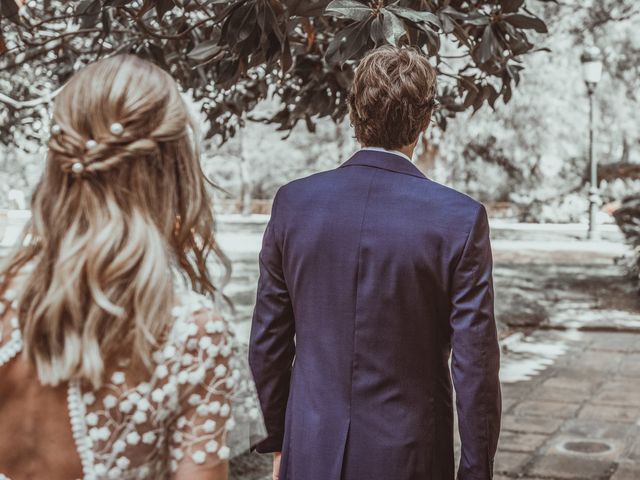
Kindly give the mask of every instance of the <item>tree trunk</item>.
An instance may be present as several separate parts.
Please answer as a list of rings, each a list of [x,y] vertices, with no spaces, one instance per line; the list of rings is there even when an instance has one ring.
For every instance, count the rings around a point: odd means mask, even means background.
[[[237,139],[238,137],[238,157],[240,160],[239,170],[241,187],[240,190],[240,210],[242,215],[247,216],[252,213],[252,183],[249,163],[244,154],[244,143],[243,145],[244,136],[242,127],[238,129]]]

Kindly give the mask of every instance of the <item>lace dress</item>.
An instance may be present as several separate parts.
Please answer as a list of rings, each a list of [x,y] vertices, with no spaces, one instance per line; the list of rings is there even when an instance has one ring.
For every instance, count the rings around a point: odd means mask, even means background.
[[[247,449],[250,444],[262,439],[264,430],[252,380],[227,323],[217,314],[212,302],[202,295],[184,289],[177,295],[179,303],[172,311],[175,320],[165,345],[153,353],[153,371],[144,375],[135,372],[123,361],[108,370],[108,381],[97,391],[76,380],[68,383],[68,406],[71,428],[82,466],[83,480],[120,479],[168,479],[182,462],[189,462],[195,466],[213,466]],[[16,291],[7,289],[4,299],[10,304],[9,311],[0,312],[0,368],[22,352],[22,340],[17,318]],[[0,471],[0,480],[7,479]]]

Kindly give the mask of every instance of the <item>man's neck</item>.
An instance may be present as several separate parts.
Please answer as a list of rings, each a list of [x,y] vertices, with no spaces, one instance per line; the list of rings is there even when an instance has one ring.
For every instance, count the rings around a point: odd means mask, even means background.
[[[394,149],[387,149],[383,147],[375,146],[363,145],[362,148],[367,149],[367,148],[374,149],[385,150],[391,152],[397,152],[402,154],[411,159],[416,146],[415,142],[414,144],[409,145],[405,146]]]
[[[406,155],[410,158],[413,158],[413,154],[415,149],[416,144],[411,144],[413,145],[409,145],[396,149],[396,150]]]

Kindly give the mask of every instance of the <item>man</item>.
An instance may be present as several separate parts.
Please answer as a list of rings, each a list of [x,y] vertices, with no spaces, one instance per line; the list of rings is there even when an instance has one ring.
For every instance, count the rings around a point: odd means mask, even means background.
[[[458,480],[490,480],[500,425],[499,349],[493,310],[492,263],[487,216],[483,206],[469,197],[429,180],[409,161],[418,139],[430,123],[436,89],[436,72],[418,51],[385,46],[369,54],[357,69],[350,98],[350,115],[356,137],[364,147],[339,168],[290,183],[277,192],[260,256],[260,278],[251,336],[250,359],[269,436],[256,448],[260,452],[276,452],[273,477],[282,480],[453,480],[454,474],[452,387],[448,360],[452,350],[452,376],[457,395],[458,423],[462,443]]]

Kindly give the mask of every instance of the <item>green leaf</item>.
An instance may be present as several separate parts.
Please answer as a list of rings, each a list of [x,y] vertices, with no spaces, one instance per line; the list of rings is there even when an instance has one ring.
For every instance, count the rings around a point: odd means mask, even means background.
[[[328,63],[342,65],[347,61],[357,56],[368,49],[372,21],[370,16],[368,19],[362,22],[356,22],[341,31],[337,32],[330,44],[325,55]]]
[[[451,6],[447,6],[439,11],[440,17],[447,16],[460,22],[477,26],[487,25],[490,21],[490,17],[481,13],[476,12],[474,13],[466,13],[460,12],[456,10]]]
[[[197,62],[203,62],[216,55],[222,51],[222,47],[218,45],[216,40],[209,40],[201,43],[195,46],[192,50],[187,53],[188,58]]]
[[[471,107],[474,103],[476,99],[478,94],[478,90],[476,89],[469,89],[464,99],[463,105],[465,109]]]
[[[272,3],[268,3],[265,9],[270,17],[270,21],[264,18],[265,24],[259,27],[264,31],[271,31],[276,37],[281,46],[284,48],[284,43],[287,41],[286,28],[283,30],[280,25],[279,16],[284,16],[286,12],[280,8],[277,12],[274,8]],[[260,16],[258,19],[258,23],[260,23]]]
[[[158,19],[162,19],[164,15],[176,5],[174,0],[157,0],[155,7]]]
[[[424,24],[429,24],[439,28],[441,25],[440,19],[433,13],[426,11],[419,11],[399,6],[394,4],[386,7],[382,10],[387,10],[400,17],[413,23]]]
[[[500,4],[504,13],[514,13],[518,11],[523,5],[525,0],[500,0]]]
[[[480,63],[484,63],[491,59],[496,51],[498,46],[496,42],[496,38],[493,32],[493,29],[491,25],[488,25],[485,29],[482,38],[481,42],[479,45],[479,53],[478,58]]]
[[[81,28],[87,28],[95,26],[99,19],[102,8],[102,4],[101,0],[82,0],[76,7],[75,14],[80,20],[80,24]]]
[[[427,51],[429,56],[436,56],[440,50],[441,43],[439,34],[430,30],[424,30],[426,38]]]
[[[250,37],[257,24],[257,20],[254,5],[247,3],[231,13],[231,17],[229,19],[229,34],[232,35],[233,43],[239,43]]]
[[[457,20],[461,20],[462,21],[467,19],[468,15],[465,13],[457,11],[456,9],[449,5],[445,7],[440,10],[439,11],[440,14],[445,14],[448,16]]]
[[[383,15],[383,32],[386,39],[389,44],[393,45],[397,45],[401,37],[406,34],[406,30],[404,25],[400,19],[392,13],[388,12]]]
[[[334,0],[325,8],[325,13],[336,17],[350,19],[356,21],[363,21],[372,15],[373,11],[369,6],[354,0]]]
[[[483,15],[473,15],[475,16],[470,16],[464,20],[464,22],[471,25],[478,26],[488,25],[490,22],[490,17]]]
[[[456,24],[454,22],[451,17],[445,14],[442,14],[440,18],[441,18],[441,22],[442,28],[443,33],[448,34],[454,32]]]
[[[492,85],[488,84],[482,88],[482,92],[484,99],[486,99],[491,107],[493,108],[495,107],[495,103],[498,97],[498,93]]]
[[[501,91],[503,99],[503,102],[506,104],[511,100],[513,91],[512,90],[511,86],[509,83],[505,83]]]
[[[293,64],[293,60],[289,43],[288,37],[283,44],[282,52],[280,57],[280,61],[281,67],[283,72],[286,72],[290,70]]]
[[[343,62],[351,59],[357,57],[367,50],[370,34],[371,22],[368,18],[366,21],[354,24],[353,29],[348,32],[346,39],[346,45],[343,51]]]
[[[536,17],[519,14],[514,14],[510,15],[504,15],[503,20],[518,28],[527,29],[532,29],[539,33],[549,33],[546,24],[540,19]]]
[[[384,43],[385,39],[381,17],[382,16],[378,15],[373,20],[371,24],[370,37],[375,43],[377,45]]]
[[[14,0],[0,0],[0,13],[2,17],[6,18],[12,22],[20,25],[19,8],[17,4]]]

